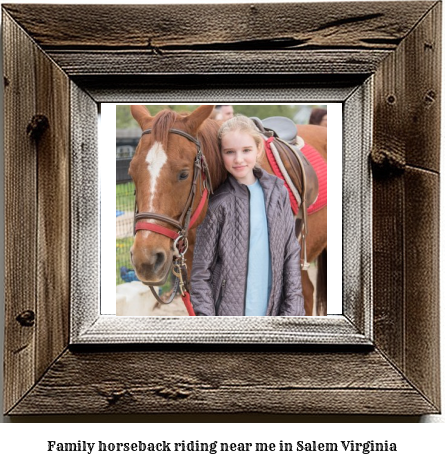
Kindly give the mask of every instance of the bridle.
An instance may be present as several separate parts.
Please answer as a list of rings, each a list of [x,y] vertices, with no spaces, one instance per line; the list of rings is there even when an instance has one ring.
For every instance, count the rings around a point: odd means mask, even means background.
[[[134,235],[141,230],[145,230],[157,233],[168,237],[174,241],[173,248],[175,252],[173,264],[173,272],[177,278],[174,289],[172,293],[171,300],[167,302],[161,301],[156,292],[152,286],[165,283],[147,283],[158,301],[163,304],[170,303],[173,298],[178,286],[178,280],[182,296],[187,290],[187,270],[184,256],[188,248],[188,232],[193,226],[200,215],[206,202],[209,192],[212,193],[212,184],[206,159],[201,149],[201,144],[199,140],[184,131],[172,128],[169,132],[183,137],[194,143],[197,148],[197,152],[195,156],[193,178],[192,185],[185,205],[178,221],[166,215],[152,212],[139,212],[135,198],[134,231]],[[195,211],[192,215],[192,210],[197,192],[198,182],[200,181],[201,198]],[[172,229],[153,223],[146,222],[141,220],[154,220],[166,223],[175,229]],[[142,132],[142,136],[151,133],[153,129],[147,129]]]

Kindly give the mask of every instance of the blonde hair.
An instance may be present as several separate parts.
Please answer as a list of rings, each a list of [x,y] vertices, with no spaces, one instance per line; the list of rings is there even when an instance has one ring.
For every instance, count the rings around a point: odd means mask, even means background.
[[[221,144],[222,138],[228,134],[228,133],[237,131],[246,133],[252,137],[258,149],[259,155],[257,161],[256,166],[259,167],[259,162],[262,158],[264,154],[264,139],[262,135],[257,128],[254,122],[249,118],[243,115],[235,115],[234,117],[224,122],[221,126],[218,133],[218,141],[220,152],[221,154]]]

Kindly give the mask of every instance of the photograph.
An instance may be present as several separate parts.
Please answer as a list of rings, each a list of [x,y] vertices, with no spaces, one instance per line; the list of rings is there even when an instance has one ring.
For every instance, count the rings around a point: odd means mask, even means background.
[[[327,106],[314,104],[295,105],[185,105],[116,105],[116,315],[124,316],[324,316],[327,312]]]

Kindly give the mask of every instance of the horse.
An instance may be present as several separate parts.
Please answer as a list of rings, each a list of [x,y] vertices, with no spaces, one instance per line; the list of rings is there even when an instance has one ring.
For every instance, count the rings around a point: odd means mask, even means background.
[[[131,114],[138,123],[143,132],[129,168],[129,173],[135,184],[136,205],[139,212],[151,212],[141,221],[156,224],[165,232],[173,225],[180,229],[184,219],[185,207],[187,201],[191,206],[191,210],[196,213],[193,226],[188,230],[188,247],[184,257],[188,266],[189,278],[193,260],[193,252],[197,227],[204,219],[208,204],[198,195],[191,196],[192,190],[197,190],[196,185],[195,166],[199,149],[205,155],[207,171],[214,191],[227,178],[219,151],[217,135],[221,124],[209,118],[214,109],[214,105],[202,105],[189,114],[181,115],[171,110],[163,110],[153,117],[143,105],[131,105]],[[177,252],[176,243],[172,238],[158,231],[140,230],[135,235],[133,244],[130,250],[131,261],[139,280],[153,285],[164,282],[171,268],[174,257]],[[327,244],[327,206],[308,216],[307,257],[308,261],[320,260],[317,270],[319,276],[325,276],[320,280],[317,276],[317,315],[326,315],[326,269],[325,252]],[[298,125],[299,136],[319,151],[326,161],[326,129],[318,126]],[[302,283],[306,315],[312,315],[314,292],[314,288],[307,271],[302,270]],[[272,174],[274,174],[266,156],[262,158],[261,167]],[[200,213],[197,209],[204,205]]]

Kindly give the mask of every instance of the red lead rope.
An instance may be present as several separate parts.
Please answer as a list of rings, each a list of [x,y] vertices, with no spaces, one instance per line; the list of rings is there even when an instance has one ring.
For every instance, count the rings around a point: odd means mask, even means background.
[[[156,224],[143,222],[138,222],[135,227],[135,232],[142,230],[147,230],[161,234],[166,236],[174,240],[176,240],[180,235],[179,233],[165,227]],[[208,190],[205,188],[203,191],[201,199],[196,210],[192,216],[188,227],[189,229],[193,226],[200,215],[203,209],[208,196]],[[196,316],[191,301],[190,295],[187,289],[181,292],[181,296],[189,316]]]
[[[196,221],[200,214],[204,206],[207,199],[208,193],[207,189],[204,189],[200,202],[190,221],[189,228],[191,228]],[[183,302],[190,317],[191,316],[196,316],[191,301],[190,295],[188,291],[185,291],[182,297]]]
[[[190,317],[191,316],[196,316],[192,305],[189,292],[185,291],[184,295],[182,295],[182,299],[187,311]]]

